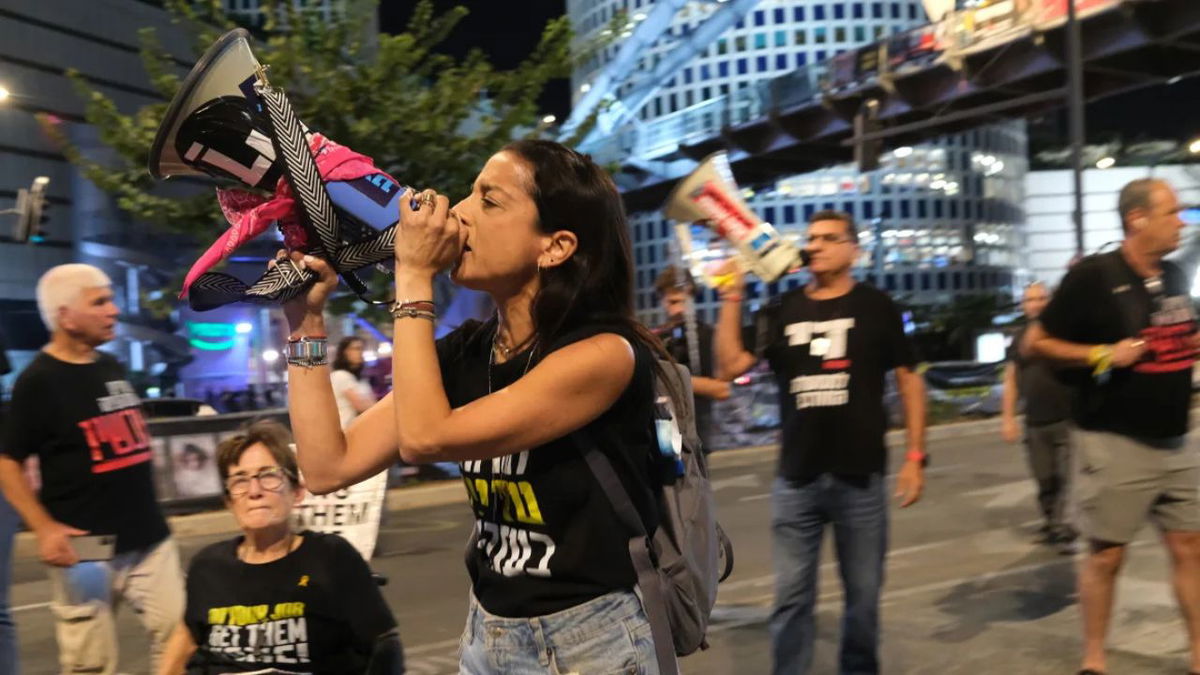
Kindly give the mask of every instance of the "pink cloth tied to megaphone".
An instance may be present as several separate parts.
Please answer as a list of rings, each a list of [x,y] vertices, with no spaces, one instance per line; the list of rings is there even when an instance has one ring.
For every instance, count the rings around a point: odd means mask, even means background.
[[[240,246],[265,231],[273,222],[277,222],[284,235],[285,247],[290,250],[303,248],[307,244],[308,234],[295,218],[296,203],[286,178],[280,177],[273,195],[268,196],[240,189],[217,189],[217,197],[224,215],[230,226],[205,252],[190,269],[184,280],[181,298],[186,296],[189,288],[196,279],[227,257]],[[375,167],[372,159],[332,141],[315,132],[310,138],[310,148],[314,154],[317,167],[323,182],[348,181],[381,172]]]

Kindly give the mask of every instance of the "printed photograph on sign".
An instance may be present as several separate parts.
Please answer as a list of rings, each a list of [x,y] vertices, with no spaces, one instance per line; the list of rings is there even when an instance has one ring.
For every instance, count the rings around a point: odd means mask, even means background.
[[[160,498],[171,498],[175,492],[171,478],[171,460],[167,448],[167,439],[160,437],[152,436],[150,442],[152,457],[155,490]]]
[[[170,437],[172,476],[177,497],[204,497],[217,495],[223,492],[215,460],[216,436],[212,434],[190,434]]]

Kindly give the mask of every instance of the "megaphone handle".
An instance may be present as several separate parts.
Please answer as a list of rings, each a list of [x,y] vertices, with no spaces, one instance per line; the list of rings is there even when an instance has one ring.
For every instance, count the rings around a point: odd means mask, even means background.
[[[341,275],[343,279],[359,299],[369,305],[384,305],[389,304],[393,301],[389,299],[379,300],[374,300],[369,297],[370,291],[361,279],[353,272],[346,272]]]
[[[322,248],[317,254],[326,258],[336,249],[339,241],[339,223],[323,183],[309,144],[284,92],[268,87],[259,87],[258,94],[264,102],[271,131],[271,140],[277,156],[283,159],[284,175],[290,186],[297,205],[296,212],[299,220],[310,235],[310,244]]]

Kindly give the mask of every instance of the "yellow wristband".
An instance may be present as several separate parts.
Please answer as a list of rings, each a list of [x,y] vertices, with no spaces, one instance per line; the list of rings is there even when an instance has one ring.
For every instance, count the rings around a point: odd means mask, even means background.
[[[1112,347],[1108,345],[1096,345],[1090,351],[1088,357],[1088,365],[1093,366],[1093,375],[1099,376],[1111,368],[1113,352]]]

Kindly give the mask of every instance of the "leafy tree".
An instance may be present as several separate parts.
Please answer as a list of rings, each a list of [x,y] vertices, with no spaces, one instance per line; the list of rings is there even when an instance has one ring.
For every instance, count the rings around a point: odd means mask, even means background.
[[[548,23],[534,52],[514,70],[498,71],[478,49],[459,60],[434,51],[469,11],[463,5],[438,13],[429,0],[417,2],[405,31],[391,36],[372,31],[378,0],[344,0],[330,16],[318,11],[319,0],[264,0],[261,25],[249,26],[257,38],[254,50],[261,63],[268,64],[271,83],[284,89],[301,120],[338,142],[374,158],[378,167],[417,189],[429,186],[452,195],[466,194],[477,171],[495,150],[516,136],[539,134],[537,99],[549,80],[569,75],[572,66],[570,27],[565,17]],[[152,85],[164,99],[127,114],[73,70],[70,74],[79,93],[86,101],[85,119],[98,129],[99,139],[119,157],[115,164],[100,164],[84,156],[55,124],[43,119],[43,128],[60,142],[65,155],[134,218],[195,243],[197,253],[226,226],[211,190],[184,197],[164,194],[146,170],[148,153],[168,102],[181,85],[182,75],[151,27],[140,31],[142,62]],[[220,35],[238,25],[224,12],[222,0],[165,0],[172,20],[193,35],[196,58]],[[350,310],[353,298],[344,298],[335,310]]]
[[[923,328],[915,338],[925,360],[944,360],[971,359],[974,349],[974,338],[977,331],[993,326],[993,319],[999,314],[1012,311],[1013,303],[1011,299],[999,294],[980,293],[956,296],[950,304],[924,304],[911,306],[915,323]]]

